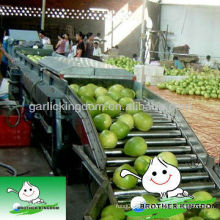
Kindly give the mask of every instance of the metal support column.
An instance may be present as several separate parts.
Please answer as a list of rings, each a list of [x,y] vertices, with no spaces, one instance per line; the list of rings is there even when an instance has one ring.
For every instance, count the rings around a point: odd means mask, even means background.
[[[145,16],[145,12],[147,4],[147,0],[142,0],[143,2],[142,18],[141,36],[140,49],[140,60],[142,64],[144,64],[145,54],[145,49],[146,33],[146,27]]]
[[[44,30],[45,26],[45,19],[46,5],[46,0],[42,0],[42,9],[41,24],[41,30]]]
[[[56,145],[56,151],[58,151],[62,149],[62,124],[61,126],[62,116],[60,107],[61,105],[61,100],[57,99],[55,101],[55,106],[56,104],[57,108],[55,111],[55,133],[56,137],[55,135]]]
[[[114,41],[114,26],[113,15],[113,11],[111,11],[111,49],[114,45],[113,43]]]

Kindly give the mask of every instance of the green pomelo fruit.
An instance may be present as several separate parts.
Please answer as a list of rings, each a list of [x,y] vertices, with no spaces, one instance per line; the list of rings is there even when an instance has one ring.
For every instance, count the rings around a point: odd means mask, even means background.
[[[150,86],[152,84],[149,82],[145,82],[146,87],[147,86]]]
[[[128,126],[128,125],[123,122],[119,121],[118,121],[114,123],[113,123],[110,128],[110,131],[114,132],[118,138],[120,140],[125,138],[125,136],[126,138],[130,130]]]
[[[95,94],[93,89],[89,87],[85,86],[81,87],[80,86],[79,93],[78,91],[79,96],[84,96],[93,97]]]
[[[96,102],[94,98],[89,96],[81,96],[81,99],[83,103],[95,103]]]
[[[95,93],[95,97],[98,98],[99,96],[103,96],[107,94],[108,91],[106,91],[108,90],[102,87],[98,87],[97,89],[96,87]]]
[[[109,216],[106,216],[100,219],[101,220],[120,220],[120,219],[115,217],[111,215],[107,215]]]
[[[124,97],[120,99],[119,102],[119,103],[122,107],[122,109],[125,109],[127,105],[127,104],[135,102],[133,101],[134,100],[128,97]]]
[[[128,125],[130,130],[133,129],[134,125],[134,120],[132,115],[128,114],[122,114],[118,119],[118,120],[123,122],[127,124]]]
[[[106,149],[112,149],[116,147],[118,140],[117,136],[112,132],[108,130],[104,130],[99,136],[100,142],[103,148]]]
[[[202,209],[200,213],[199,212],[199,216],[205,219],[210,220],[219,220],[220,218],[220,210],[216,208],[212,208],[210,209]]]
[[[90,113],[92,117],[93,118],[98,115],[101,114],[102,111],[101,110],[100,106],[95,103],[91,103],[87,102],[86,105],[87,103],[87,109]]]
[[[144,155],[147,151],[147,145],[145,140],[141,137],[134,137],[130,139],[126,142],[126,143],[124,147],[124,153],[127,155],[131,156],[136,157]]]
[[[96,102],[99,104],[103,104],[108,101],[112,100],[112,98],[108,96],[104,95],[106,96],[100,96],[98,97]]]
[[[123,89],[125,88],[123,86],[119,84],[116,84],[112,86],[109,88],[110,93],[111,91],[115,91],[119,92]]]
[[[120,220],[120,219],[115,217],[111,215],[109,215],[104,217],[103,217],[99,220]]]
[[[125,213],[123,209],[116,207],[116,205],[110,205],[106,207],[102,210],[101,215],[102,219],[103,217],[112,216],[116,219],[113,220],[124,220],[125,218]]]
[[[195,216],[196,217],[192,217],[187,220],[205,220],[203,218]]]
[[[164,152],[160,153],[157,157],[160,158],[167,163],[176,167],[178,167],[178,162],[176,157],[173,153],[169,152]]]
[[[142,107],[140,103],[134,102],[135,103],[130,103],[126,105],[126,110],[125,108],[126,112],[127,113],[133,115],[140,112],[141,110],[142,112]]]
[[[112,122],[112,121],[111,117],[107,114],[101,113],[103,114],[100,114],[96,116],[95,116],[93,120],[97,130],[100,131],[106,130],[111,126]]]
[[[107,95],[113,99],[113,100],[118,101],[121,97],[121,96],[120,92],[116,91],[110,91],[105,95]]]
[[[134,91],[134,90],[126,88],[122,90],[121,91],[121,96],[124,97],[129,97],[133,99],[135,98],[136,94]]]
[[[125,176],[127,177],[122,178],[120,175],[122,170],[128,170],[133,173],[136,174],[138,174],[137,173],[134,168],[127,164],[124,164],[116,169],[113,175],[113,183],[119,188],[123,190],[126,190],[131,189],[135,187],[138,181],[137,178],[134,177],[130,175]]]
[[[135,169],[139,175],[144,175],[144,174],[147,170],[149,166],[150,162],[152,158],[148,156],[142,156],[138,157],[135,161],[134,166]]]
[[[85,85],[88,87],[90,87],[95,93],[95,90],[99,87],[94,84],[90,83],[90,84]]]
[[[113,100],[108,100],[110,101],[105,102],[103,106],[103,110],[102,111],[107,114],[113,118],[118,116],[119,115],[121,111],[121,107],[120,104]]]
[[[77,95],[79,90],[79,85],[75,84],[71,84],[70,87]]]
[[[150,130],[151,126],[152,128],[153,123],[153,119],[149,114],[142,112],[138,112],[140,113],[137,113],[133,115],[135,127],[139,130],[142,131],[146,131]]]
[[[199,192],[195,192],[195,193],[191,195],[195,198],[192,200],[197,201],[202,201],[211,200],[212,199],[212,195],[209,193],[205,191],[197,191]]]

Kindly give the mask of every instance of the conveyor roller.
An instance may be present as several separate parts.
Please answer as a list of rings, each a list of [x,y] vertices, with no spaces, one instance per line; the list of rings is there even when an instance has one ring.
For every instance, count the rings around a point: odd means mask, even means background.
[[[148,146],[166,145],[171,145],[186,144],[186,139],[181,137],[182,138],[157,138],[145,139]],[[126,140],[121,140],[123,141],[118,141],[117,145],[119,146],[120,145],[124,145],[126,142]]]
[[[183,172],[187,172],[191,171],[191,172],[195,171],[199,171],[203,169],[203,168],[202,164],[199,163],[195,165],[187,164],[179,164],[179,166],[178,167],[181,173]],[[106,170],[107,174],[113,174],[114,170],[118,167],[107,167]]]
[[[130,157],[108,157],[107,160],[107,165],[122,165],[126,163],[130,163],[134,162],[136,158]],[[194,154],[185,154],[183,155],[176,155],[177,160],[181,163],[186,162],[186,163],[188,162],[195,161],[197,158],[198,157]]]
[[[182,176],[182,182],[190,181],[195,180],[199,181],[200,180],[205,180],[209,179],[209,175],[205,172],[199,172],[195,173],[183,173]],[[138,185],[141,185],[141,180],[138,180]],[[112,182],[112,178],[110,178],[111,184]]]
[[[212,182],[194,182],[193,184],[187,183],[180,184],[180,187],[185,190],[193,192],[201,190],[206,190],[215,189],[215,184]],[[134,189],[130,190],[125,190],[127,191],[116,189],[114,190],[114,194],[117,199],[122,198],[131,198],[139,195],[146,194],[146,191],[142,188],[144,187],[139,186]]]
[[[167,146],[165,147],[157,146],[155,147],[148,147],[147,152],[147,153],[150,157],[151,154],[158,154],[162,152],[171,152],[175,154],[176,153],[189,153],[191,151],[191,147],[189,146]],[[119,148],[115,149],[111,149],[105,150],[106,155],[110,156],[112,155],[116,155],[114,156],[118,155],[119,156],[123,154],[123,148]]]
[[[169,131],[163,130],[157,131],[153,130],[155,131],[143,132],[137,131],[133,131],[128,134],[129,139],[130,137],[141,136],[145,138],[150,138],[161,137],[161,138],[168,137],[166,138],[175,137],[179,137],[181,136],[181,132],[178,130],[173,130]]]
[[[164,129],[169,130],[176,129],[177,127],[178,126],[174,123],[161,123],[155,122],[151,129],[152,130],[161,130],[159,129],[163,130],[161,129],[166,130]]]

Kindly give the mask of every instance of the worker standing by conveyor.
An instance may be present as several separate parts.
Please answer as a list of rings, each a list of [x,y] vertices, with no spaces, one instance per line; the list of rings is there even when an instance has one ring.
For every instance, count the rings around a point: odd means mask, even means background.
[[[7,46],[8,34],[6,29],[4,32],[3,41],[3,45],[1,41],[0,42],[0,50],[1,64],[0,65],[1,69],[0,67],[2,77],[7,77],[7,73],[8,61],[9,59],[12,63],[13,62],[15,61],[8,55],[7,50]]]
[[[4,71],[0,73],[0,101],[3,100],[7,99],[8,97],[7,93],[8,93],[7,89],[8,85],[7,80],[5,79],[7,76],[7,68],[6,66],[6,70],[4,73]],[[3,59],[6,60],[4,59],[10,60],[13,64],[14,62],[13,58],[9,56],[9,55],[4,49],[2,46],[2,44],[0,41],[0,58],[1,56],[3,61]],[[0,70],[2,70],[1,63],[0,66],[1,67]],[[3,65],[5,65],[4,63]]]

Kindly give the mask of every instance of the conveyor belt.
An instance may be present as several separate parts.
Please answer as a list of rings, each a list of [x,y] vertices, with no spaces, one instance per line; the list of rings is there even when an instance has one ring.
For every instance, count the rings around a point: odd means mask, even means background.
[[[73,83],[81,84],[94,83],[102,84],[106,87],[118,83],[135,90],[139,99],[135,99],[145,106],[144,111],[152,115],[154,122],[153,126],[149,132],[142,132],[133,130],[129,134],[126,140],[118,141],[117,147],[112,150],[103,150],[98,139],[98,135],[90,118],[87,112],[83,112],[77,113],[73,111],[64,112],[69,116],[68,121],[72,126],[80,137],[82,144],[88,146],[89,156],[98,168],[103,169],[105,168],[106,174],[111,182],[113,171],[118,167],[125,163],[133,164],[135,158],[124,155],[123,150],[124,145],[127,139],[131,137],[139,136],[143,137],[146,141],[148,148],[146,155],[153,157],[157,155],[161,152],[168,151],[173,152],[177,157],[179,164],[179,169],[182,174],[182,187],[191,192],[199,190],[205,190],[214,192],[219,190],[220,185],[219,180],[211,167],[207,167],[205,163],[207,158],[207,154],[183,118],[177,110],[171,106],[165,101],[161,99],[146,89],[140,84],[129,79],[118,80],[122,78],[111,75],[113,70],[106,72],[101,68],[99,68],[107,74],[102,79],[94,76],[81,79],[74,78],[74,71],[82,71],[81,67],[74,69],[68,69],[68,77],[63,77],[67,80],[62,79],[59,69],[53,72],[54,65],[52,69],[44,70],[31,70],[31,65],[25,65],[31,61],[24,59],[18,54],[19,59],[17,63],[18,67],[24,65],[30,70],[24,73],[24,78],[32,80],[35,76],[39,80],[43,79],[45,86],[52,87],[56,87],[59,91],[65,95],[64,101],[70,104],[79,104],[80,101],[67,85]],[[112,183],[113,193],[120,203],[124,198],[131,199],[134,195],[139,195],[145,192],[139,183],[135,189],[129,190],[120,190]],[[46,62],[47,59],[41,61],[41,66],[48,67],[52,58],[48,58],[49,62]],[[39,89],[37,86],[36,91],[33,95],[36,100]],[[176,120],[176,114],[181,117]],[[57,62],[57,67],[61,66]],[[31,89],[26,86],[28,91]],[[54,60],[60,60],[58,58]]]
[[[157,110],[153,109],[146,101],[140,102],[145,105],[146,112],[153,116],[154,124],[150,131],[144,132],[133,130],[129,133],[126,139],[118,141],[116,149],[106,149],[105,153],[107,157],[106,164],[106,172],[109,179],[112,185],[114,195],[117,199],[119,203],[123,203],[123,201],[129,202],[132,197],[140,195],[146,193],[146,192],[141,185],[141,181],[139,180],[136,188],[129,190],[122,190],[116,187],[112,182],[112,176],[115,169],[120,166],[127,163],[133,166],[133,164],[136,159],[137,158],[128,156],[123,153],[123,147],[126,142],[129,138],[139,136],[144,138],[148,146],[147,150],[146,155],[153,157],[157,155],[162,152],[168,151],[173,153],[176,155],[179,165],[179,169],[182,176],[182,180],[181,187],[186,190],[190,192],[194,192],[200,190],[212,191],[216,189],[216,185],[211,179],[208,173],[200,162],[198,162],[198,158],[196,154],[192,151],[192,147],[188,144],[187,139],[183,136],[181,131],[176,123],[170,117],[163,114]]]

